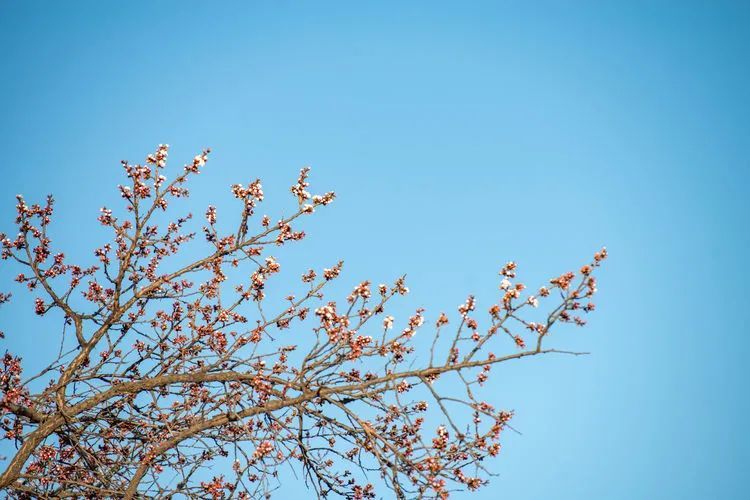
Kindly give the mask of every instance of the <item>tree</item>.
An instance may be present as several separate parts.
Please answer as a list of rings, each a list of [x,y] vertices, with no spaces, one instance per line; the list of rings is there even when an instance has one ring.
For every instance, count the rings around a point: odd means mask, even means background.
[[[162,145],[140,165],[122,162],[129,182],[118,189],[126,207],[121,215],[103,207],[97,221],[112,231],[112,240],[93,251],[97,264],[87,267],[69,263],[63,253],[54,253],[48,232],[53,214],[53,198],[30,206],[18,195],[15,239],[2,234],[2,260],[22,268],[15,281],[39,295],[34,301],[37,315],[58,314],[62,323],[60,355],[40,373],[23,380],[21,358],[6,351],[0,373],[2,431],[17,447],[0,478],[0,486],[11,496],[22,498],[187,496],[252,498],[267,496],[277,484],[278,471],[288,464],[319,497],[333,494],[358,499],[375,497],[373,480],[399,497],[446,497],[454,489],[474,490],[487,483],[486,459],[500,452],[499,438],[512,416],[478,397],[478,387],[486,383],[494,364],[541,354],[567,352],[544,346],[554,323],[585,324],[579,314],[593,311],[594,271],[607,254],[603,249],[577,273],[564,273],[531,295],[517,279],[515,262],[501,268],[500,300],[491,306],[485,328],[475,318],[475,299],[470,295],[452,320],[444,313],[429,322],[419,308],[400,329],[387,311],[389,301],[408,292],[403,276],[390,285],[360,282],[346,299],[337,302],[323,297],[327,286],[340,275],[342,263],[301,276],[300,292],[274,302],[266,296],[266,283],[281,267],[268,251],[306,236],[291,226],[334,200],[334,193],[310,195],[305,167],[291,190],[299,206],[293,215],[273,223],[266,215],[251,227],[257,207],[264,197],[260,181],[230,188],[242,205],[235,231],[222,233],[214,206],[207,207],[201,239],[187,231],[191,215],[157,225],[174,198],[188,197],[186,182],[201,172],[210,151],[198,155],[169,183],[164,175],[169,147]],[[209,245],[201,259],[180,260],[186,243]],[[430,351],[414,348],[413,337],[428,323]],[[539,322],[527,318],[542,302],[551,304]],[[507,355],[492,354],[505,343],[513,350]],[[0,302],[9,302],[10,294],[2,293]]]

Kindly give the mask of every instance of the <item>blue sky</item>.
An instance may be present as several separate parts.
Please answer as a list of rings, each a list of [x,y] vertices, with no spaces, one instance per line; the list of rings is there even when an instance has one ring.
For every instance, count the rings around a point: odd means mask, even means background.
[[[563,329],[553,337],[556,346],[592,351],[589,357],[540,359],[503,367],[489,388],[490,399],[516,411],[515,425],[524,435],[508,435],[491,486],[473,498],[564,499],[597,498],[740,498],[750,456],[744,423],[748,410],[748,322],[746,318],[748,180],[750,8],[742,2],[498,2],[188,2],[0,2],[0,79],[1,228],[9,231],[16,192],[38,200],[50,191],[58,199],[59,221],[55,243],[72,255],[88,256],[100,236],[95,219],[100,206],[113,203],[121,159],[140,160],[159,143],[168,142],[177,167],[207,145],[215,151],[195,195],[196,213],[209,201],[227,200],[229,184],[263,178],[271,212],[290,205],[286,191],[302,165],[313,165],[312,188],[337,190],[339,199],[305,227],[311,237],[289,255],[291,264],[329,264],[344,257],[348,285],[367,278],[382,282],[407,271],[413,295],[400,306],[403,314],[419,303],[433,313],[453,309],[472,291],[484,307],[497,299],[497,271],[507,260],[515,260],[530,286],[578,266],[603,244],[612,255],[600,275],[599,309],[585,330]],[[8,335],[2,347],[22,354],[31,365],[55,348],[56,334],[3,307],[0,323]]]

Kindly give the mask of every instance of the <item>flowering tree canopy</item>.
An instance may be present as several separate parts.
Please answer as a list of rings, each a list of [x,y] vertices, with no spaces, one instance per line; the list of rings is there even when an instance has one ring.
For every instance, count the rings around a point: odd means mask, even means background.
[[[290,216],[276,221],[254,214],[265,197],[260,181],[232,186],[231,192],[241,205],[230,232],[221,231],[215,206],[207,207],[201,232],[189,233],[191,216],[168,218],[171,200],[188,196],[187,182],[203,170],[210,151],[200,153],[169,182],[165,174],[168,146],[162,145],[141,164],[122,163],[129,181],[118,188],[125,209],[102,208],[97,221],[111,231],[111,240],[93,251],[94,266],[75,265],[53,248],[48,232],[53,216],[53,199],[30,205],[18,195],[15,237],[1,234],[3,263],[20,267],[16,281],[35,294],[36,315],[58,314],[62,323],[60,352],[41,372],[28,377],[19,356],[6,351],[0,369],[0,408],[3,437],[16,445],[0,478],[0,488],[17,498],[77,497],[138,498],[177,495],[200,498],[264,498],[277,486],[281,468],[290,468],[316,495],[373,498],[381,487],[397,497],[447,497],[452,490],[480,488],[488,482],[487,458],[500,453],[500,436],[513,415],[478,397],[495,364],[545,353],[581,354],[546,347],[554,323],[585,324],[582,315],[594,310],[595,271],[607,254],[603,249],[576,273],[566,272],[532,293],[516,279],[516,263],[505,263],[500,272],[499,298],[481,318],[471,295],[454,314],[427,319],[423,308],[401,323],[388,313],[389,301],[409,292],[403,277],[390,284],[358,283],[347,297],[336,300],[325,295],[327,285],[339,277],[343,264],[307,271],[286,297],[268,298],[266,283],[282,268],[269,251],[305,238],[297,223],[334,200],[334,193],[310,195],[306,167],[291,188],[298,209]],[[186,259],[184,248],[187,243],[204,245],[202,257]],[[416,335],[429,337],[422,350],[413,341]],[[9,302],[10,293],[0,293],[0,303]]]

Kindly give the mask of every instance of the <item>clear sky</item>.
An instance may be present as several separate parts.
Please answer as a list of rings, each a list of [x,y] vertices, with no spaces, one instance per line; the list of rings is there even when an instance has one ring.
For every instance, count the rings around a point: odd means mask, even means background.
[[[313,165],[312,188],[337,190],[340,199],[306,227],[310,236],[289,258],[323,266],[345,257],[348,285],[365,278],[383,282],[407,271],[412,292],[402,311],[421,303],[432,313],[451,310],[473,291],[484,308],[497,298],[497,270],[512,258],[532,286],[582,263],[603,244],[612,255],[600,276],[599,308],[586,329],[565,329],[554,335],[554,345],[592,351],[590,357],[534,359],[499,370],[487,398],[516,411],[515,426],[523,435],[507,434],[502,457],[491,466],[500,475],[475,498],[550,499],[670,499],[743,498],[750,457],[747,429],[750,345],[745,289],[748,279],[748,181],[750,9],[743,2],[527,2],[28,2],[0,1],[0,151],[0,230],[10,230],[16,192],[40,200],[48,191],[57,195],[60,217],[54,242],[71,255],[88,255],[95,242],[98,208],[114,200],[121,158],[139,161],[160,142],[171,143],[173,164],[179,166],[206,145],[215,151],[196,194],[197,212],[210,200],[227,198],[229,184],[263,178],[271,208],[290,202],[285,192],[302,165]],[[22,354],[31,367],[55,349],[57,331],[36,327],[7,307],[0,310],[0,328],[9,334],[0,346]],[[300,491],[291,480],[284,491]]]

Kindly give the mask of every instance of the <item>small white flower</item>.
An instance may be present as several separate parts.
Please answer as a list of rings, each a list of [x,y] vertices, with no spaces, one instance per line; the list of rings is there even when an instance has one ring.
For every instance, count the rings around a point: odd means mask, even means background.
[[[508,290],[512,285],[510,281],[506,278],[505,278],[501,281],[500,285],[500,289],[504,290]]]
[[[383,321],[383,325],[386,330],[390,329],[393,327],[394,317],[392,316],[387,316]]]

